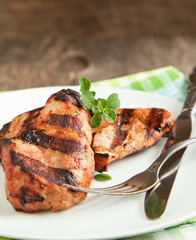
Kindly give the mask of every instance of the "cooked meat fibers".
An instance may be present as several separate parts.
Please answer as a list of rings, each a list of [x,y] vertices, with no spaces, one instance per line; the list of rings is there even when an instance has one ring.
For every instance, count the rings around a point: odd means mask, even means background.
[[[4,127],[1,132],[2,142],[2,162],[6,178],[5,185],[6,195],[8,200],[16,210],[27,212],[34,212],[42,210],[49,210],[56,211],[68,208],[86,198],[86,193],[73,191],[63,186],[64,182],[74,185],[88,188],[90,186],[94,170],[94,155],[90,145],[91,145],[92,134],[90,124],[90,114],[82,105],[78,93],[72,90],[61,90],[49,98],[44,107],[21,115],[17,117]]]
[[[100,127],[94,130],[96,132],[93,134],[92,147],[95,157],[95,169],[100,172],[108,170],[108,166],[110,162],[120,159],[130,154],[150,147],[156,143],[160,138],[168,133],[172,128],[174,124],[174,118],[168,111],[161,109],[154,108],[150,108],[144,109],[139,108],[137,109],[117,109],[117,118],[115,122],[109,125],[106,121],[103,121]]]

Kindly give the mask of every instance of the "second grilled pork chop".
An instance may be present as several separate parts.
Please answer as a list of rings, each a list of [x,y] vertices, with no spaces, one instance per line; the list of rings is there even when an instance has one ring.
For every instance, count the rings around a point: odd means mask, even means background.
[[[51,96],[44,107],[21,115],[17,117],[9,124],[5,125],[1,132],[1,137],[4,136],[2,142],[2,162],[6,178],[5,185],[6,195],[8,200],[16,210],[21,210],[27,212],[32,212],[50,209],[54,211],[68,208],[74,204],[85,199],[86,193],[76,192],[62,186],[63,183],[68,183],[74,185],[88,188],[91,182],[94,170],[94,156],[90,144],[91,144],[92,134],[90,124],[90,115],[88,111],[84,109],[77,92],[69,90],[63,90]]]
[[[135,109],[117,109],[117,118],[115,122],[111,124],[105,121],[103,121],[99,128],[95,129],[95,133],[93,134],[92,147],[95,157],[95,165],[96,171],[102,172],[103,171],[107,171],[109,163],[115,160],[120,159],[128,155],[133,153],[150,147],[156,143],[160,138],[170,132],[173,127],[175,121],[174,118],[167,110],[155,108],[150,108],[144,109],[139,108]]]

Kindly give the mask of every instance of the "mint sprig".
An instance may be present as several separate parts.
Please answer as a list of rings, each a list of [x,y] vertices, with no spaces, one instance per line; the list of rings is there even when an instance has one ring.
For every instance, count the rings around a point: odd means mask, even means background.
[[[108,122],[112,123],[115,121],[116,117],[116,109],[120,107],[120,101],[117,93],[112,94],[106,99],[108,100],[101,98],[95,99],[96,92],[90,91],[91,83],[87,78],[83,77],[79,79],[80,89],[81,94],[80,95],[82,99],[83,103],[84,106],[90,111],[92,111],[93,115],[91,119],[90,124],[93,128],[97,128],[100,124],[103,118],[105,118]]]

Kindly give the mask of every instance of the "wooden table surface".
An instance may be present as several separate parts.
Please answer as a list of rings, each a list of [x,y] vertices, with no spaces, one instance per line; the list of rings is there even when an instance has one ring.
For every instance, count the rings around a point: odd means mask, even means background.
[[[73,1],[67,0],[0,0],[0,90],[8,90],[44,86],[77,84],[80,77],[85,76],[94,81],[110,78],[171,65],[175,66],[187,76],[196,64],[196,16],[195,12],[196,6],[196,0],[147,0],[143,1],[133,0],[77,0]]]

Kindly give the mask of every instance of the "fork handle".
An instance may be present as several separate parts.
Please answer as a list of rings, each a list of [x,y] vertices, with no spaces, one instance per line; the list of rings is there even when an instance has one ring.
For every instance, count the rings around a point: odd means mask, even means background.
[[[196,143],[196,137],[195,137],[188,139],[177,143],[173,145],[163,152],[153,163],[148,169],[148,171],[153,172],[157,172],[157,177],[159,174],[159,172],[163,164],[174,154],[178,151],[186,147],[191,144]]]

